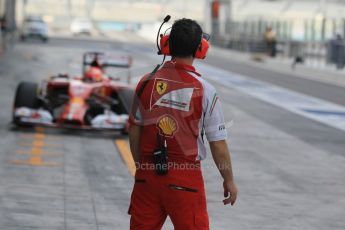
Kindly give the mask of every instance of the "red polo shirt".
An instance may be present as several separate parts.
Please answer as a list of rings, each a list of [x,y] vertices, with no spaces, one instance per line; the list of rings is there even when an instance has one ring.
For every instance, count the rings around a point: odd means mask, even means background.
[[[157,135],[166,140],[169,159],[177,159],[185,161],[192,161],[201,160],[206,157],[206,151],[203,138],[202,131],[203,130],[208,141],[213,141],[224,140],[227,136],[223,114],[218,96],[213,86],[201,78],[201,74],[197,73],[194,67],[171,61],[167,61],[148,82],[139,100],[139,104],[137,113],[141,118],[135,120],[134,116],[130,116],[130,124],[135,125],[141,125],[143,129],[140,143],[141,155],[142,159],[146,156],[151,157],[154,150],[158,148],[157,139]],[[149,76],[145,75],[138,84],[136,92],[140,89],[143,83]]]

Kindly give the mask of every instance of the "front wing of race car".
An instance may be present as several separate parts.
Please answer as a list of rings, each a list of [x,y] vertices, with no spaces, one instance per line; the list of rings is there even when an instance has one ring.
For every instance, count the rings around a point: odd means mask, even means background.
[[[33,109],[25,107],[21,107],[19,108],[15,108],[13,112],[13,120],[15,124],[22,125],[41,125],[50,127],[65,128],[72,129],[95,130],[127,131],[128,127],[128,115],[124,114],[118,115],[110,111],[107,111],[103,114],[98,115],[92,120],[90,125],[83,125],[73,122],[73,120],[70,122],[67,120],[60,122],[55,121],[55,120],[49,111],[42,109]]]

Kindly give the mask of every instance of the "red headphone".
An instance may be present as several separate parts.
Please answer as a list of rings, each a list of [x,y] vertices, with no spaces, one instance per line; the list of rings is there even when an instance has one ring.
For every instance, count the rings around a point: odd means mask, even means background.
[[[203,37],[194,55],[195,58],[200,59],[205,59],[209,46],[208,40]],[[168,56],[172,55],[170,53],[169,39],[169,35],[160,35],[160,53],[164,55]]]

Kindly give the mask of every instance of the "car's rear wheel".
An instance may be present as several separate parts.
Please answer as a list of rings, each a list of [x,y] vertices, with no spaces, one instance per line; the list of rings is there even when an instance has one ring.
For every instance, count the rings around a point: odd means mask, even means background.
[[[14,103],[14,108],[26,107],[31,109],[35,109],[39,108],[39,100],[37,96],[38,89],[38,85],[37,83],[29,82],[21,82],[18,86],[16,90],[15,98]],[[19,123],[18,119],[16,119],[14,115],[14,110],[13,112],[13,121],[16,125],[17,124]]]
[[[121,102],[119,106],[121,106],[121,110],[125,112],[127,114],[129,114],[131,111],[132,102],[135,94],[135,91],[132,89],[123,89],[118,92],[118,96]],[[129,127],[128,122],[125,127],[121,132],[122,135],[128,135]]]
[[[128,122],[122,130],[121,129],[121,134],[127,136],[129,133],[129,125]]]
[[[132,89],[123,89],[118,92],[118,96],[121,102],[121,104],[120,102],[121,110],[128,114],[130,113],[132,103],[135,91]]]

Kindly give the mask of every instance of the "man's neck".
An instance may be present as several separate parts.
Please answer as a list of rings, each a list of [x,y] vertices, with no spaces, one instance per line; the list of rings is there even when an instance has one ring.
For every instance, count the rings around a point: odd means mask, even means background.
[[[185,64],[186,65],[191,65],[189,66],[193,65],[194,58],[192,57],[181,58],[179,57],[173,57],[172,60],[173,61],[177,63]]]

